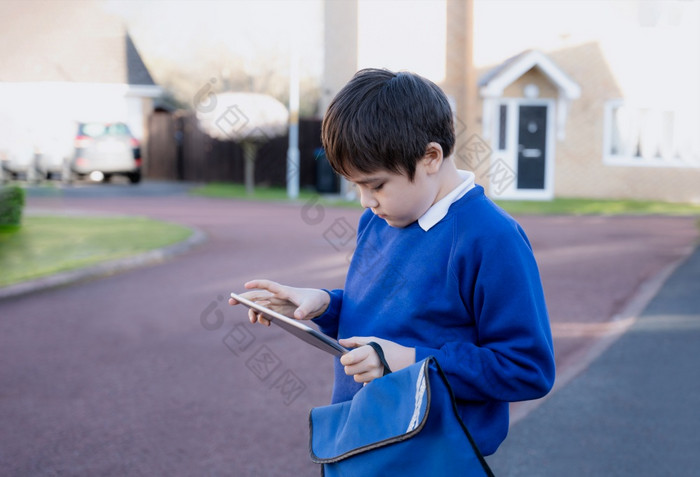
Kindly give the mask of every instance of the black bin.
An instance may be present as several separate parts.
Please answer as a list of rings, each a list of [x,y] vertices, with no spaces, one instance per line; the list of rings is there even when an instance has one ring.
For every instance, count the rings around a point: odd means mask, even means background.
[[[340,190],[340,179],[330,165],[322,147],[315,150],[316,174],[316,188],[319,193],[332,194],[337,194]]]

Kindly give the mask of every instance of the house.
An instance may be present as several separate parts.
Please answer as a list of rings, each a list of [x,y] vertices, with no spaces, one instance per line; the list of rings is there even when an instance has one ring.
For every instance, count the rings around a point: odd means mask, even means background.
[[[627,83],[613,60],[612,46],[609,42],[593,41],[548,52],[528,51],[508,60],[481,75],[479,92],[482,106],[482,133],[493,153],[493,160],[503,160],[516,173],[517,179],[506,188],[492,187],[492,195],[503,198],[544,199],[555,197],[625,198],[691,202],[700,202],[700,78],[697,64],[700,60],[700,37],[695,42],[685,45],[686,56],[675,54],[680,48],[670,47],[662,51],[647,50],[643,63],[626,65],[627,75],[637,78]],[[546,109],[544,138],[531,117],[533,107]],[[665,81],[657,81],[654,65],[663,70]],[[542,143],[532,151],[532,140]],[[654,36],[654,30],[645,32],[645,36]]]
[[[368,42],[361,39],[372,32],[372,18],[385,18],[379,10],[383,3],[391,16],[392,2],[360,2],[325,2],[327,66],[325,98],[332,97],[352,70],[369,66],[414,70],[440,84],[454,102],[458,139],[454,157],[459,167],[473,170],[492,198],[546,200],[556,197],[618,198],[700,202],[700,3],[670,0],[595,2],[572,0],[566,2],[528,1],[446,0],[405,7],[440,9],[444,14],[438,19],[417,11],[413,17],[381,23],[382,32],[391,42]],[[444,38],[444,48],[415,55],[416,63],[409,61],[403,66],[394,64],[395,49],[418,32]],[[420,71],[420,56],[444,57],[443,72]],[[374,58],[383,58],[377,52],[386,47],[385,59],[369,65],[361,59],[367,55],[363,48],[372,50]],[[343,20],[344,28],[328,28]]]
[[[11,149],[15,146],[26,149],[26,142],[31,141],[31,148],[40,153],[59,148],[64,150],[75,134],[75,123],[81,121],[126,122],[137,139],[145,140],[147,135],[146,121],[153,108],[153,101],[163,93],[153,80],[120,18],[105,11],[106,3],[94,1],[69,2],[8,0],[0,2],[0,102],[0,149]]]

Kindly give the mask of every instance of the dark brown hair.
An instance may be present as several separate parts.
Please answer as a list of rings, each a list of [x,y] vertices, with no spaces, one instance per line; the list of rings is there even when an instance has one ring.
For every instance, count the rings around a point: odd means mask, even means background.
[[[383,69],[364,69],[357,72],[330,103],[322,124],[322,141],[328,160],[335,171],[345,176],[358,172],[369,174],[383,169],[396,173],[406,173],[411,182],[414,178],[417,161],[424,156],[429,142],[436,142],[441,145],[444,157],[449,157],[454,146],[455,138],[452,111],[444,92],[432,82],[418,75],[407,72],[396,73]]]

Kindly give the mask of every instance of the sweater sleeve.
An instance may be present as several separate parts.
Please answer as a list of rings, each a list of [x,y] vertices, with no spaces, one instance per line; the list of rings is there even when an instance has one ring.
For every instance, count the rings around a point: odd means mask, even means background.
[[[338,339],[338,324],[344,293],[343,289],[328,290],[324,289],[330,296],[331,300],[326,312],[320,316],[312,320],[316,324],[323,333],[335,339]],[[358,225],[357,240],[366,228],[369,222],[374,216],[370,209],[366,209],[360,218]]]
[[[554,381],[554,358],[550,326],[538,269],[527,238],[519,227],[511,233],[500,233],[472,251],[472,263],[466,266],[466,259],[456,261],[451,268],[460,284],[460,293],[467,309],[473,317],[477,335],[475,343],[456,340],[447,342],[438,349],[416,347],[416,361],[431,355],[435,356],[448,377],[458,399],[478,401],[484,400],[517,401],[540,398],[550,391]]]
[[[322,289],[330,295],[330,302],[328,307],[323,314],[311,320],[319,327],[321,332],[337,340],[338,332],[338,323],[343,296],[343,289],[338,289],[332,290]]]

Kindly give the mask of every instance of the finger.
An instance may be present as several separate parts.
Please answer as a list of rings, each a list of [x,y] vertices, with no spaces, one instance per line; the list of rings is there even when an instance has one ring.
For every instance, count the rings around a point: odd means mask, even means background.
[[[361,347],[352,351],[341,356],[340,361],[345,367],[356,365],[362,362],[367,359],[370,355],[370,347],[363,348]]]
[[[346,375],[351,376],[355,376],[364,374],[371,371],[371,369],[367,367],[365,363],[359,363],[354,365],[344,367],[344,371]]]
[[[345,375],[352,376],[355,381],[365,383],[382,376],[384,372],[378,363],[373,363],[371,359],[367,359],[356,364],[344,367]]]
[[[266,326],[270,326],[270,320],[262,313],[253,310],[253,312],[256,316],[256,321]]]
[[[248,309],[248,313],[249,321],[253,324],[257,322],[257,315],[253,309]]]
[[[261,289],[266,290],[280,297],[285,298],[286,296],[285,287],[278,283],[270,280],[260,279],[255,279],[257,280],[252,280],[244,284],[245,289]]]
[[[302,306],[300,306],[294,311],[293,316],[295,319],[302,320],[307,316],[309,312]]]
[[[248,309],[248,315],[250,322],[254,324],[254,323],[258,322],[263,325],[268,326],[270,325],[270,322],[263,314],[259,313],[252,309]]]
[[[308,308],[314,304],[305,302],[295,310],[293,315],[295,319],[297,319],[301,320],[306,319],[309,314],[312,310]]]
[[[285,306],[290,304],[289,300],[287,299],[275,297],[274,295],[269,294],[265,297],[262,297],[260,302],[259,302],[261,305],[263,300],[268,304],[264,306]]]
[[[246,292],[240,294],[240,296],[249,300],[257,302],[261,300],[271,299],[273,296],[271,293],[265,290],[255,290]]]
[[[348,338],[338,339],[340,345],[349,348],[357,348],[361,346],[365,345],[372,341],[376,341],[376,337],[352,337]]]
[[[352,375],[355,382],[366,384],[378,378],[382,377],[382,375],[379,371],[375,369],[368,372]]]
[[[261,320],[264,319],[263,315],[262,315],[253,309],[249,309],[248,311],[248,315],[251,323],[255,323],[259,322],[259,323],[263,324],[265,323]]]

